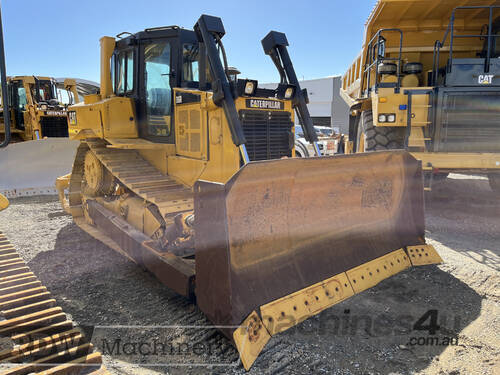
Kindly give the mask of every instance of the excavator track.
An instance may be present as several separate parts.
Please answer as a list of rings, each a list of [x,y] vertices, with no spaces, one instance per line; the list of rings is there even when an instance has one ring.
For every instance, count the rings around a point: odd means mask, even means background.
[[[47,289],[29,268],[3,233],[0,231],[0,317],[0,336],[4,344],[8,343],[11,348],[0,350],[0,375],[15,375],[42,374],[46,375],[79,374],[106,375],[110,374],[102,365],[102,357],[100,352],[94,350],[93,345],[85,335],[65,314]]]

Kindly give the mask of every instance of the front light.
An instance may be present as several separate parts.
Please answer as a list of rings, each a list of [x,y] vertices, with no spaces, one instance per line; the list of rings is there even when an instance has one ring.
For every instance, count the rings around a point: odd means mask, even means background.
[[[47,110],[48,106],[47,108],[47,105],[41,105],[41,110],[45,110],[43,111]]]
[[[286,98],[284,99],[290,99],[293,95],[293,91],[294,91],[293,87],[288,87],[285,91],[284,97]]]
[[[254,82],[250,81],[247,81],[245,85],[245,87],[244,91],[246,95],[249,95],[253,94],[255,87]]]
[[[387,118],[385,114],[380,114],[378,117],[378,121],[381,122],[386,122],[387,120]]]
[[[391,123],[395,122],[395,118],[396,118],[395,114],[388,114],[387,117],[387,122],[391,122]]]

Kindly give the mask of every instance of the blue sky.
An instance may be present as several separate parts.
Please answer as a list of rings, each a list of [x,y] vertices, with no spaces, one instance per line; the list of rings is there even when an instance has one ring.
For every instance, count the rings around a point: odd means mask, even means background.
[[[299,79],[310,79],[343,73],[359,51],[363,36],[364,25],[375,0],[322,0],[296,1],[268,0],[233,1],[106,0],[86,0],[82,1],[62,0],[41,1],[37,0],[2,0],[2,7],[7,69],[8,75],[45,75],[57,77],[75,77],[99,81],[99,38],[105,35],[114,36],[122,31],[136,32],[151,27],[176,24],[182,27],[191,29],[202,13],[219,16],[224,22],[226,34],[223,39],[230,65],[235,66],[242,72],[242,77],[257,79],[261,82],[273,82],[279,79],[277,72],[268,56],[264,54],[260,41],[270,30],[285,32],[290,44],[289,50]]]

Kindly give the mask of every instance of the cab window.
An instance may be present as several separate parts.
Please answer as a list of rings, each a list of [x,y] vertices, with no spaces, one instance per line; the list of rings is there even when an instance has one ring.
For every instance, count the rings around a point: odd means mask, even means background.
[[[117,95],[123,95],[127,93],[132,92],[134,88],[134,55],[132,50],[120,52],[115,59],[114,77],[115,93]]]
[[[188,82],[199,82],[198,59],[199,49],[198,44],[184,44],[183,47],[183,81]]]
[[[126,91],[129,92],[133,91],[134,75],[134,62],[133,53],[134,52],[130,51],[127,54],[126,75],[127,75],[126,84]]]
[[[116,61],[117,59],[115,54],[113,54],[111,58],[110,67],[111,78],[112,82],[112,86],[115,93],[116,93]]]
[[[17,101],[16,99],[17,109],[18,109],[22,111],[25,110],[25,107],[27,103],[27,99],[26,92],[24,87],[17,87]]]
[[[171,63],[171,48],[169,42],[157,42],[146,45],[144,51],[144,61],[146,101],[146,110],[147,134],[151,136],[169,136],[171,131],[171,120],[172,90],[170,85]]]
[[[39,81],[38,84],[38,92],[39,96],[38,96],[40,101],[47,101],[51,99],[55,99],[55,88],[51,82],[49,81]]]

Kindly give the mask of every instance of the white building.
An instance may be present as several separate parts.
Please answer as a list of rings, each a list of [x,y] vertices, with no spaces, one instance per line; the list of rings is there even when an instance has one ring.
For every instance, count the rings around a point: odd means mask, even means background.
[[[333,76],[318,79],[308,80],[304,80],[299,82],[302,89],[306,89],[308,94],[309,100],[308,108],[314,125],[325,126],[331,126],[337,132],[347,134],[349,121],[349,107],[341,97],[339,92],[341,84],[341,76]],[[278,84],[276,83],[258,85],[266,88],[275,88]]]

